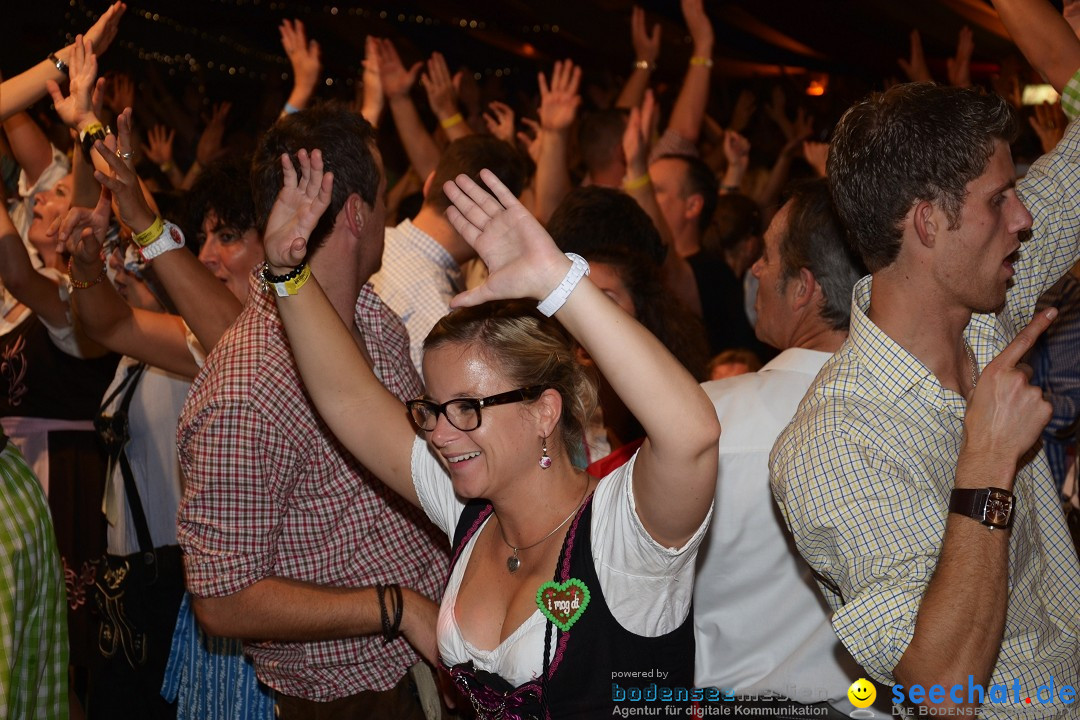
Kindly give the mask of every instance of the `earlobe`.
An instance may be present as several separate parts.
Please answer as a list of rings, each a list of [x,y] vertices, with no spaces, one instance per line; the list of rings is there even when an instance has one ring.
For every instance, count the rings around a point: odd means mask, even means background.
[[[685,215],[689,219],[697,218],[702,212],[704,205],[704,200],[700,194],[694,194],[687,198]]]
[[[347,198],[344,210],[346,221],[352,234],[358,237],[361,236],[367,221],[367,207],[358,194],[354,193]]]
[[[934,205],[928,201],[920,201],[916,206],[913,212],[913,222],[916,233],[922,245],[927,248],[933,248],[936,242],[936,234],[938,226]]]
[[[793,310],[800,310],[808,305],[812,302],[819,287],[812,273],[809,269],[804,267],[800,269],[798,277],[791,280],[796,285],[793,301]]]
[[[432,170],[427,177],[424,182],[422,188],[422,195],[425,199],[428,198],[430,192],[434,181],[436,171]]]
[[[562,396],[558,391],[552,388],[547,388],[538,399],[535,406],[538,412],[541,436],[548,437],[553,434],[558,424],[563,410],[562,405]]]

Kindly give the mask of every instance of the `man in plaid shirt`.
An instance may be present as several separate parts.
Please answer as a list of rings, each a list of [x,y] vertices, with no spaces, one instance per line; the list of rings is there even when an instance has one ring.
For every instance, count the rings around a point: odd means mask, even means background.
[[[802,554],[819,575],[837,636],[876,682],[896,684],[893,695],[942,713],[971,714],[979,704],[987,718],[1076,717],[1076,693],[1037,688],[1075,686],[1080,682],[1080,570],[1043,452],[1034,447],[1051,409],[1017,363],[1055,314],[1035,311],[1035,301],[1080,256],[1080,123],[1072,121],[1061,143],[1017,182],[1008,144],[1017,132],[1015,117],[1002,98],[975,90],[918,83],[898,86],[855,105],[840,122],[830,149],[828,172],[834,202],[871,274],[855,286],[849,339],[820,373],[772,453],[773,490]],[[1045,0],[994,1],[1018,44],[1064,95],[1067,114],[1078,115],[1080,44]]]
[[[447,558],[437,535],[418,511],[386,488],[335,441],[309,402],[271,296],[264,290],[260,268],[255,271],[249,304],[215,348],[194,384],[180,419],[178,443],[186,484],[179,516],[179,536],[196,617],[209,633],[244,639],[260,679],[276,690],[281,717],[314,717],[321,712],[346,712],[355,717],[424,718],[407,670],[419,660],[415,648],[434,660],[435,598],[445,577]],[[403,400],[418,396],[421,387],[409,357],[408,337],[398,318],[377,297],[366,281],[380,263],[384,225],[382,164],[371,127],[360,117],[336,108],[319,108],[284,117],[263,138],[253,166],[253,186],[258,216],[263,227],[282,184],[282,154],[321,148],[327,168],[334,173],[333,201],[310,238],[307,261],[384,385]],[[396,640],[381,611],[379,586],[393,583],[402,586],[401,634]]]

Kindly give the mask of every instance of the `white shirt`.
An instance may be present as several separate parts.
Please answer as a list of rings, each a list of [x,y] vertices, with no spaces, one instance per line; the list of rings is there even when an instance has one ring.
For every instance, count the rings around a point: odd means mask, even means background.
[[[594,491],[591,526],[593,560],[604,598],[613,616],[627,631],[651,638],[676,630],[687,617],[693,592],[694,560],[712,511],[694,535],[682,548],[673,549],[660,546],[643,527],[636,513],[632,488],[632,475],[636,456],[604,478]],[[477,668],[499,675],[515,687],[541,675],[545,622],[539,608],[494,650],[482,650],[472,645],[462,635],[454,613],[458,589],[476,541],[483,528],[476,530],[454,567],[441,604],[437,627],[440,655],[451,666],[472,660]],[[457,498],[445,470],[419,437],[413,446],[412,469],[414,484],[422,506],[431,521],[446,532],[451,542],[465,503]]]
[[[461,270],[448,251],[429,235],[420,230],[409,220],[405,220],[396,227],[386,229],[382,268],[369,279],[376,293],[402,320],[409,334],[411,359],[422,379],[423,343],[432,327],[449,312],[449,301],[464,288]]]
[[[805,703],[828,700],[844,713],[855,709],[847,702],[847,689],[863,674],[831,630],[830,613],[805,562],[798,556],[769,491],[768,456],[778,435],[791,420],[805,392],[831,354],[794,347],[783,352],[758,372],[702,384],[713,402],[723,429],[719,444],[719,463],[715,502],[716,519],[699,554],[694,601],[696,646],[695,685],[733,689],[736,694],[777,693]]]
[[[148,365],[138,381],[128,412],[130,440],[125,450],[154,546],[176,544],[177,512],[181,491],[181,476],[176,447],[176,429],[178,417],[192,381]],[[116,462],[108,479],[103,507],[108,521],[108,551],[119,556],[139,552],[137,535],[126,496],[121,467]],[[124,356],[118,365],[114,379],[104,396],[108,398],[128,374],[128,369],[139,362],[133,358]],[[126,387],[110,403],[107,412],[113,414],[118,410],[126,393]]]

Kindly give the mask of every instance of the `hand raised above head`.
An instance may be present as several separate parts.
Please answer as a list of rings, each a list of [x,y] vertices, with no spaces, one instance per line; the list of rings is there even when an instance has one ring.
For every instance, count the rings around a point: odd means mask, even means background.
[[[477,252],[489,269],[489,275],[482,285],[456,296],[451,302],[451,307],[467,307],[498,299],[525,298],[543,299],[559,284],[566,273],[570,263],[541,224],[491,171],[484,169],[479,175],[491,192],[486,190],[464,174],[444,184],[443,189],[453,205],[447,209],[447,217],[456,230]]]
[[[333,176],[331,172],[324,172],[321,150],[315,149],[309,152],[302,148],[296,154],[301,171],[298,177],[290,156],[286,153],[281,156],[283,175],[283,185],[270,212],[263,239],[266,259],[272,273],[282,274],[302,263],[306,255],[308,238],[329,205],[332,197]]]
[[[72,206],[67,213],[54,229],[59,241],[63,243],[66,251],[71,255],[74,262],[86,267],[92,267],[100,263],[103,248],[111,215],[111,192],[103,186],[96,206],[92,209]]]
[[[116,151],[111,153],[100,140],[94,146],[111,169],[108,175],[99,170],[94,172],[95,179],[112,192],[116,199],[120,219],[135,232],[140,232],[153,225],[156,215],[147,202],[133,165],[134,140],[132,134],[131,108],[127,108],[117,117]]]

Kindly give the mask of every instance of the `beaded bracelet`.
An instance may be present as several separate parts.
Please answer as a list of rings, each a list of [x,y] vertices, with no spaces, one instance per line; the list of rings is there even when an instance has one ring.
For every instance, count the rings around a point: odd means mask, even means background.
[[[311,277],[311,269],[306,263],[302,263],[286,274],[278,276],[270,274],[268,262],[264,262],[261,273],[264,291],[269,292],[273,289],[279,297],[285,297],[297,295],[299,290]]]
[[[102,282],[107,276],[105,263],[103,262],[101,270],[96,278],[90,281],[82,281],[75,278],[72,271],[73,263],[73,258],[69,258],[67,268],[67,272],[72,288],[80,290],[92,287]]]

